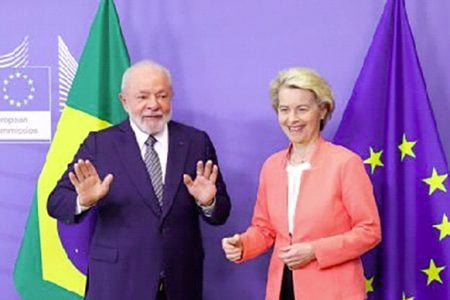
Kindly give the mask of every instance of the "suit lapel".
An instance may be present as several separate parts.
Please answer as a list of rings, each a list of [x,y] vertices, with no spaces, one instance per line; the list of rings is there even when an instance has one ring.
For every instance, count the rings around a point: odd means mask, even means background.
[[[186,135],[182,133],[182,129],[175,123],[171,121],[168,125],[169,131],[169,146],[165,180],[163,196],[163,208],[162,206],[163,219],[168,214],[173,204],[176,192],[183,180],[184,166],[189,146],[189,141]]]
[[[121,136],[115,141],[115,149],[125,170],[131,181],[141,195],[143,200],[153,211],[157,216],[161,216],[161,210],[159,206],[146,168],[141,156],[140,150],[137,144],[135,136],[128,119],[118,126],[121,130]]]

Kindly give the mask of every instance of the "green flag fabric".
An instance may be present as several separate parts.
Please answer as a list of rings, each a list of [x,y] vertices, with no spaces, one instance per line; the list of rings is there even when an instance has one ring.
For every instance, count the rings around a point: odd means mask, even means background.
[[[89,34],[65,107],[59,120],[55,134],[38,181],[35,195],[26,226],[22,244],[16,262],[14,273],[14,280],[17,290],[23,299],[81,299],[84,294],[86,277],[83,268],[86,264],[87,254],[76,247],[76,239],[69,245],[61,240],[61,229],[65,228],[47,214],[46,206],[49,195],[73,158],[79,146],[90,131],[96,131],[118,123],[127,117],[118,98],[122,74],[130,64],[116,9],[112,0],[101,0],[100,4]],[[75,227],[76,235],[88,241],[90,232],[81,227]]]

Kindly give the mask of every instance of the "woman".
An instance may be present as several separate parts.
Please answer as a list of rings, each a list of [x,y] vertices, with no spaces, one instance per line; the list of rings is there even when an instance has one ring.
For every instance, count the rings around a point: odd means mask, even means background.
[[[365,298],[365,283],[360,256],[379,243],[381,239],[380,222],[373,194],[373,189],[360,157],[346,148],[332,144],[321,137],[320,132],[330,118],[335,105],[330,88],[323,78],[313,71],[305,68],[291,68],[281,72],[271,84],[270,90],[272,105],[277,114],[279,124],[291,143],[288,148],[272,155],[265,162],[262,168],[252,223],[245,233],[222,239],[222,246],[228,260],[235,262],[242,262],[258,256],[274,245],[274,249],[269,266],[266,299],[329,300],[360,300]]]

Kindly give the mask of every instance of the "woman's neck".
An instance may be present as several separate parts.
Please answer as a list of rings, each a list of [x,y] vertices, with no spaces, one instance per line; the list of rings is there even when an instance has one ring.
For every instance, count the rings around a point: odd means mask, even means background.
[[[304,163],[309,161],[319,139],[320,138],[317,138],[312,141],[311,141],[307,144],[295,144],[294,142],[290,152],[289,159],[290,163],[294,165]]]

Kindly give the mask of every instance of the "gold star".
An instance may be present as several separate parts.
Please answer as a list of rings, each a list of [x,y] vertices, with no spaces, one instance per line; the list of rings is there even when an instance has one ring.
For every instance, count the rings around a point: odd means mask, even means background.
[[[376,167],[379,166],[384,166],[384,165],[381,160],[381,156],[383,152],[382,150],[378,152],[374,152],[373,148],[371,146],[370,149],[370,157],[365,160],[364,159],[364,163],[372,165],[371,166],[371,173],[373,174]]]
[[[433,227],[438,229],[440,231],[440,235],[439,239],[440,241],[446,237],[446,236],[450,236],[450,223],[445,213],[442,218],[442,222],[439,224],[433,225]]]
[[[422,180],[424,182],[429,185],[429,195],[430,195],[437,189],[441,190],[445,192],[447,191],[445,186],[443,183],[449,175],[446,173],[442,174],[444,175],[440,175],[435,171],[437,170],[433,167],[432,173],[431,177],[426,178]]]
[[[404,158],[407,154],[408,155],[412,157],[415,158],[415,154],[413,150],[413,148],[415,145],[417,141],[408,141],[405,134],[403,134],[403,137],[402,142],[398,147],[401,152],[401,160],[402,162]]]
[[[372,292],[374,291],[373,286],[373,284],[374,276],[373,276],[368,279],[366,277],[365,282],[366,293]]]
[[[403,291],[402,296],[402,300],[414,300],[414,297],[407,297],[405,293]]]
[[[436,281],[440,282],[442,284],[443,282],[441,278],[440,277],[439,273],[446,268],[445,266],[439,267],[436,266],[434,261],[435,260],[431,259],[429,265],[430,266],[426,269],[424,269],[420,270],[427,275],[427,285],[430,285],[431,282]]]

